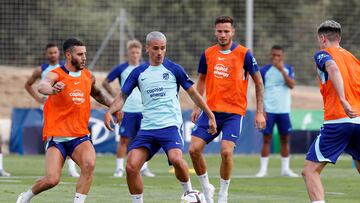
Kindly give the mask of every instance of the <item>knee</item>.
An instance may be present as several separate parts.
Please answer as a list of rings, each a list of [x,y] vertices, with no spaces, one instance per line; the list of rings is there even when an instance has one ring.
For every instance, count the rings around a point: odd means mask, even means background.
[[[286,135],[282,136],[280,136],[280,141],[282,145],[288,144],[288,136]]]
[[[95,168],[95,160],[86,160],[81,168],[82,171],[86,173],[93,173],[93,172]]]
[[[266,144],[270,144],[271,140],[272,140],[272,136],[266,135],[263,137],[263,143]]]
[[[305,179],[309,177],[318,171],[314,170],[316,169],[310,166],[306,165],[305,165],[301,173],[302,177]]]
[[[123,137],[123,138],[120,139],[120,146],[122,146],[127,147],[128,143],[128,138]]]
[[[52,187],[51,188],[56,186],[59,182],[60,181],[60,177],[56,175],[48,175],[46,178],[46,185],[47,183],[48,187]]]
[[[233,151],[228,149],[223,150],[221,152],[221,156],[223,160],[228,160],[232,159]]]
[[[136,163],[130,162],[128,161],[126,165],[126,173],[129,174],[134,174],[139,173],[140,169],[140,167],[135,164]]]
[[[182,165],[183,161],[182,157],[172,156],[174,157],[169,157],[169,160],[173,166],[176,166],[174,167]]]
[[[196,157],[200,155],[201,154],[201,150],[192,145],[190,145],[189,149],[189,153],[191,157]]]

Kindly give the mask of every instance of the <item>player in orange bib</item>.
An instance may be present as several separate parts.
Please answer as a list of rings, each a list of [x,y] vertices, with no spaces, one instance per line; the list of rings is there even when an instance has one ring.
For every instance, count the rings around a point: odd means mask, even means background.
[[[206,100],[209,107],[215,115],[217,126],[217,134],[213,135],[208,133],[208,118],[204,113],[200,114],[199,108],[195,106],[194,110],[192,114],[192,119],[196,124],[193,130],[189,151],[194,168],[198,176],[203,191],[206,198],[207,203],[213,203],[214,186],[209,183],[205,159],[202,153],[206,144],[210,143],[214,139],[222,132],[221,149],[220,182],[220,188],[218,198],[218,203],[226,203],[228,198],[228,191],[233,163],[232,160],[233,151],[241,131],[243,117],[245,116],[247,105],[247,94],[248,80],[251,75],[255,83],[256,93],[257,107],[255,119],[255,126],[260,129],[265,128],[265,119],[263,113],[263,85],[261,76],[255,59],[247,48],[232,41],[235,31],[232,18],[228,16],[220,16],[215,21],[215,36],[217,39],[217,44],[207,49],[201,57],[198,70],[199,76],[196,87],[200,94],[206,93]]]
[[[32,188],[25,192],[20,194],[16,203],[25,203],[30,202],[30,199],[36,195],[57,185],[60,181],[61,171],[67,156],[71,157],[79,166],[81,170],[80,176],[76,186],[76,191],[74,203],[80,203],[84,202],[91,186],[96,156],[94,148],[89,137],[88,123],[90,116],[90,96],[103,105],[109,106],[110,102],[95,85],[95,77],[85,68],[86,52],[86,48],[84,43],[77,39],[72,38],[65,41],[63,47],[65,55],[66,61],[65,65],[57,67],[46,75],[45,79],[40,82],[39,87],[39,92],[48,96],[44,108],[44,120],[43,139],[48,141],[45,161],[46,165],[45,176],[38,180]]]

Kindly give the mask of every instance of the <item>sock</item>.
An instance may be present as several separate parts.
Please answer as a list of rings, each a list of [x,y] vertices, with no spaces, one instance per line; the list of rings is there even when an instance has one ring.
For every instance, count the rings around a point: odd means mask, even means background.
[[[79,193],[75,193],[74,202],[75,203],[84,203],[87,196],[87,195]]]
[[[323,200],[319,201],[312,201],[312,203],[325,203],[325,201]]]
[[[0,153],[0,170],[3,170],[3,155],[4,154]]]
[[[148,162],[145,162],[142,167],[140,171],[143,171],[148,168]]]
[[[132,203],[143,203],[143,194],[133,194],[131,195],[132,197]]]
[[[282,172],[290,169],[289,168],[290,161],[289,157],[281,157],[281,170]]]
[[[76,164],[70,157],[67,161],[69,169],[70,170],[76,170]]]
[[[229,180],[225,180],[221,178],[220,179],[220,187],[219,194],[228,194],[228,190],[230,183],[230,178]]]
[[[35,193],[34,195],[31,189],[29,189],[29,190],[23,193],[23,201],[25,202],[29,202],[35,195]]]
[[[116,170],[121,169],[123,170],[124,168],[123,164],[124,162],[124,158],[117,158],[116,161]]]
[[[264,171],[267,172],[268,165],[269,159],[269,157],[261,157],[260,160],[260,171]]]
[[[185,192],[193,190],[192,189],[192,187],[190,179],[186,182],[180,182],[182,187],[184,191]]]
[[[206,171],[204,174],[198,176],[199,181],[202,189],[204,192],[208,187],[209,189],[209,184],[210,186],[208,175]]]

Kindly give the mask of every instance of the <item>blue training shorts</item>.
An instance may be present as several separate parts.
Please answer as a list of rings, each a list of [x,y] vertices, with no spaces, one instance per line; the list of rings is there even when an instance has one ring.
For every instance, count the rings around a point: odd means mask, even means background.
[[[207,143],[209,143],[214,139],[222,132],[222,140],[226,140],[234,142],[236,144],[237,141],[241,133],[242,123],[243,118],[241,115],[229,113],[222,113],[214,112],[215,118],[216,118],[217,128],[217,134],[213,135],[212,135],[207,132],[209,127],[208,122],[209,119],[205,113],[201,113],[192,131],[192,135],[198,137],[202,139]]]
[[[305,160],[316,162],[329,162],[335,164],[337,160],[341,153],[345,152],[351,155],[354,160],[360,160],[360,124],[346,123],[340,123],[336,124],[324,124],[320,130],[320,134],[318,136],[314,141],[310,147]]]
[[[290,114],[288,113],[266,113],[266,127],[263,131],[264,136],[265,135],[268,135],[273,134],[273,129],[275,124],[277,125],[278,131],[280,135],[290,135],[288,134],[292,131],[292,127],[290,119]]]
[[[140,130],[134,140],[130,142],[128,148],[128,152],[134,149],[141,148],[145,148],[149,151],[149,155],[147,161],[151,159],[158,151],[161,147],[166,153],[171,149],[177,148],[183,151],[184,143],[182,136],[181,128],[174,126],[164,128],[160,129],[148,130]]]
[[[63,142],[55,142],[52,137],[48,142],[47,150],[48,149],[53,146],[57,148],[61,153],[65,161],[67,156],[71,157],[72,154],[76,147],[82,143],[88,140],[92,141],[88,135],[84,135],[86,136],[79,137],[69,141]]]
[[[119,129],[119,135],[123,137],[126,137],[130,139],[133,139],[137,134],[140,129],[141,123],[142,117],[143,119],[142,113],[138,113],[124,112],[124,116]]]

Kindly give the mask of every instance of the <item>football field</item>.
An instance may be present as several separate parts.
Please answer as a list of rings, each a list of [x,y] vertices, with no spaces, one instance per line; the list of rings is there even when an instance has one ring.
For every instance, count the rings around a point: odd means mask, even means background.
[[[302,178],[288,178],[280,177],[280,156],[275,156],[271,157],[269,165],[269,176],[265,178],[253,178],[258,169],[259,161],[258,157],[254,155],[248,156],[243,155],[234,157],[234,165],[233,176],[230,187],[230,191],[229,202],[237,203],[244,202],[267,202],[285,203],[309,202]],[[42,175],[44,171],[44,156],[23,156],[11,155],[5,157],[4,164],[7,171],[12,173],[12,177],[4,178],[0,177],[0,202],[8,203],[15,202],[18,194],[28,189],[38,177]],[[349,156],[342,156],[336,166],[330,165],[326,168],[322,176],[323,183],[326,191],[326,198],[327,202],[337,202],[341,203],[352,202],[359,202],[360,196],[360,183],[358,174],[352,166],[352,162]],[[127,187],[125,178],[116,178],[112,177],[114,171],[115,163],[114,157],[110,155],[106,155],[97,157],[96,167],[93,184],[87,199],[88,203],[95,202],[107,203],[118,202],[131,202]],[[143,178],[144,184],[144,202],[165,203],[180,202],[182,191],[181,187],[175,178],[173,174],[169,173],[169,168],[165,156],[161,154],[154,157],[149,163],[150,168],[157,176],[154,178]],[[51,190],[42,193],[34,198],[31,202],[73,202],[75,190],[76,178],[67,177],[67,167],[64,167],[63,174],[60,184]],[[215,155],[207,155],[209,170],[210,180],[218,190],[214,194],[217,194],[219,188],[218,167],[220,160],[219,156]],[[300,173],[301,168],[303,164],[304,156],[292,156],[291,164],[294,172]],[[195,189],[199,189],[199,183],[195,175],[191,174],[192,185]],[[184,155],[191,166],[188,154]]]

